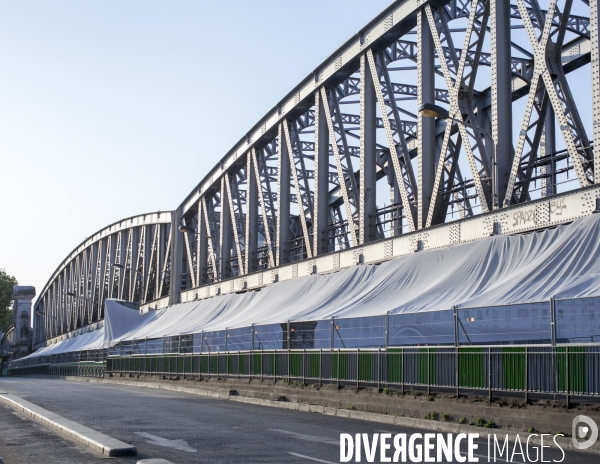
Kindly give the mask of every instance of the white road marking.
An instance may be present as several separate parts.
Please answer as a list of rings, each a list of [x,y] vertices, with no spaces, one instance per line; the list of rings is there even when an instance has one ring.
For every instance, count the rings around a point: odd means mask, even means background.
[[[197,452],[198,450],[190,446],[186,441],[182,440],[171,440],[154,435],[144,432],[135,432],[135,434],[149,439],[148,443],[160,446],[167,447],[183,451],[190,452]]]
[[[300,454],[292,452],[288,452],[288,454],[298,457],[302,458],[316,462],[328,464],[335,464],[333,462],[307,456]]]
[[[315,436],[302,434],[290,431],[275,429],[268,429],[271,431],[291,436],[295,438],[307,441],[320,443],[331,444],[339,446],[340,443],[339,440],[334,440],[327,438],[319,436]]]

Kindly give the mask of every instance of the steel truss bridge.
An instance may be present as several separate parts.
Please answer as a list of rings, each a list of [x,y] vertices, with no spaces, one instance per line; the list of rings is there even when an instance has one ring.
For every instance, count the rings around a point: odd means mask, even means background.
[[[146,310],[227,293],[256,290],[272,282],[336,270],[363,263],[376,263],[411,253],[475,240],[495,234],[523,233],[571,221],[596,211],[600,187],[595,171],[600,169],[600,150],[594,150],[593,140],[600,140],[600,82],[598,2],[585,0],[398,0],[358,32],[293,89],[220,160],[175,211],[133,217],[108,226],[82,243],[60,264],[43,289],[36,304],[34,329],[36,347],[101,322],[105,298],[120,298],[139,303]],[[417,112],[422,103],[440,103],[456,121],[427,118]]]

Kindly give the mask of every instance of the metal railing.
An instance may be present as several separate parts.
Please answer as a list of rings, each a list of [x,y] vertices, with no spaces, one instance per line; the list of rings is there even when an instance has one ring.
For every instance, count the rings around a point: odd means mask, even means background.
[[[408,388],[426,391],[454,392],[458,395],[471,393],[493,396],[521,396],[526,399],[534,395],[569,401],[572,396],[587,397],[587,401],[600,399],[600,346],[582,346],[535,347],[527,346],[510,347],[418,348],[360,349],[352,350],[336,349],[322,350],[271,350],[207,353],[113,356],[107,358],[106,375],[156,376],[164,378],[187,378],[200,380],[213,377],[241,379],[280,380],[316,384],[330,383],[398,389],[404,391]]]
[[[58,364],[49,364],[49,375],[68,376],[97,377],[105,377],[106,361],[102,362],[82,362]]]

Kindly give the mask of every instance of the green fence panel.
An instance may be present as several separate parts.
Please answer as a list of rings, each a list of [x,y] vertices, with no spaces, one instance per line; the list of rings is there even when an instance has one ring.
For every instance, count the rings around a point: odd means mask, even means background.
[[[227,374],[236,374],[239,372],[235,372],[234,363],[234,357],[237,357],[237,354],[228,354],[227,357],[226,365],[227,369]]]
[[[208,355],[200,355],[200,374],[207,374],[208,372]]]
[[[461,387],[474,388],[484,388],[485,384],[484,363],[483,348],[459,348],[459,384]]]
[[[364,353],[359,351],[358,356],[358,381],[371,381],[378,380],[372,378],[373,376],[372,367],[373,369],[373,354],[370,352]]]
[[[245,354],[240,354],[239,356],[238,371],[239,374],[246,375],[249,370],[248,371],[247,364],[248,356]]]
[[[557,357],[558,385],[560,391],[570,393],[586,393],[586,362],[585,347],[556,347]]]
[[[320,378],[320,369],[321,357],[320,352],[310,352],[306,354],[309,356],[309,366],[308,364],[309,369],[308,376],[311,378]]]
[[[387,382],[392,383],[403,383],[403,349],[388,349],[387,354]]]
[[[436,349],[420,348],[417,360],[417,365],[418,383],[425,385],[436,385]]]
[[[210,355],[209,358],[209,373],[212,374],[217,374],[218,372],[218,355]]]
[[[348,380],[348,353],[339,351],[338,352],[334,352],[332,358],[333,362],[332,371],[334,379],[343,380]]]
[[[289,357],[289,373],[290,377],[302,377],[302,359],[303,353],[290,352]]]
[[[254,353],[253,356],[253,374],[256,375],[261,375],[262,373],[262,357],[261,353]]]
[[[526,352],[525,348],[511,348],[507,347],[502,349],[502,367],[504,384],[503,387],[507,390],[515,390],[526,391]]]

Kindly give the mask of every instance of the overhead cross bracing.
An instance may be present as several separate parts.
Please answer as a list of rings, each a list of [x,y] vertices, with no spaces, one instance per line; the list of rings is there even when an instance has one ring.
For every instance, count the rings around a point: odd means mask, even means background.
[[[570,221],[595,211],[598,194],[594,172],[600,161],[593,144],[600,130],[600,76],[597,2],[578,0],[520,0],[424,1],[396,1],[323,62],[268,113],[212,169],[173,214],[170,229],[168,282],[164,280],[161,295],[154,292],[138,299],[146,308],[260,287],[279,280],[332,271],[359,263],[382,261],[408,253],[442,247],[497,234],[519,233]],[[433,102],[446,108],[457,122],[420,116],[419,106]]]
[[[178,210],[185,224],[193,224],[194,232],[186,235],[182,288],[190,288],[354,247],[594,184],[593,133],[600,124],[583,124],[580,109],[583,104],[599,113],[597,4],[584,1],[480,1],[397,2],[362,30],[296,88],[239,143],[200,184]],[[451,116],[493,134],[495,151],[482,131],[418,115],[418,105],[428,102],[446,104]],[[574,97],[568,75],[579,75],[582,67],[591,68],[591,86]],[[212,251],[186,245],[191,240],[201,241],[210,236]],[[203,208],[209,209],[211,218],[203,223],[197,219]]]

